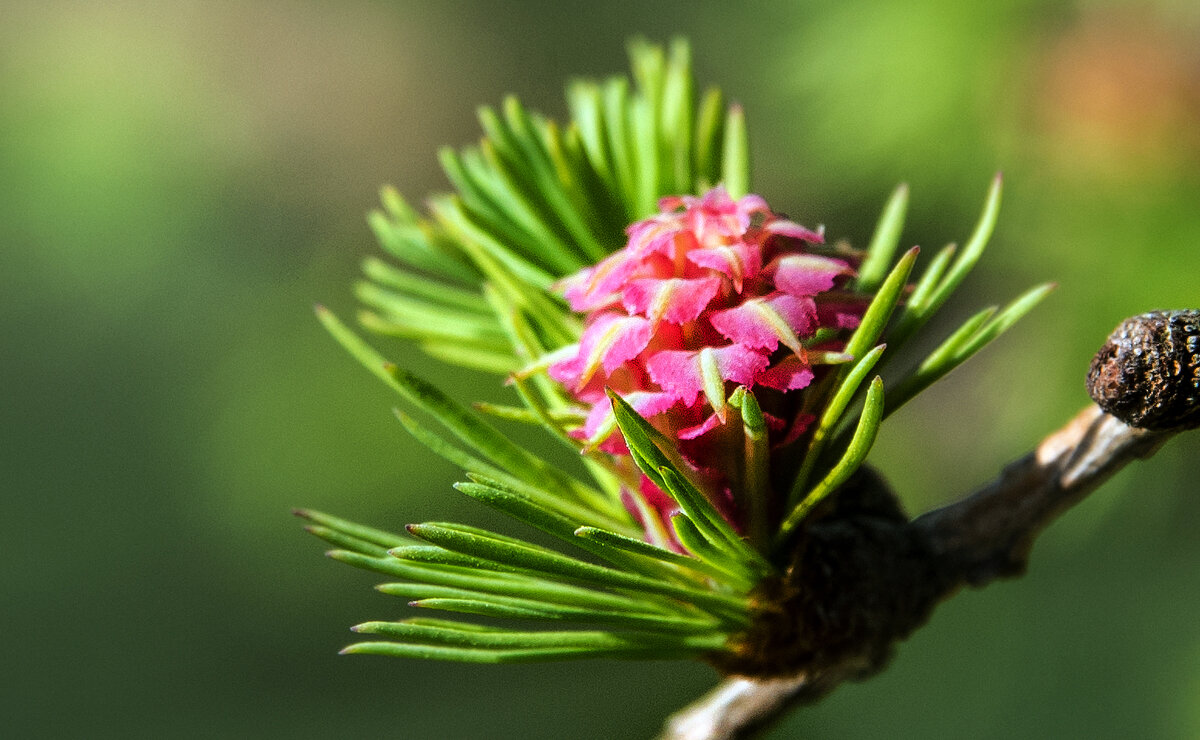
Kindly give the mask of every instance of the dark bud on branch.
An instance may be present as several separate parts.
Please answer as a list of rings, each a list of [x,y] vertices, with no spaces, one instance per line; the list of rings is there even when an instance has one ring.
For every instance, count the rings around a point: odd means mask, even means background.
[[[921,532],[909,527],[909,520],[887,482],[866,465],[808,517],[790,555],[791,562],[782,575],[764,580],[754,592],[751,629],[731,640],[728,652],[712,659],[715,666],[724,673],[761,679],[795,675],[800,672],[862,679],[882,669],[890,657],[892,645],[922,624],[949,587],[942,573],[934,567]]]
[[[1200,425],[1200,310],[1190,309],[1177,311],[1156,311],[1127,319],[1116,328],[1093,359],[1087,381],[1088,394],[1104,411],[1134,427],[1158,431],[1189,429]]]

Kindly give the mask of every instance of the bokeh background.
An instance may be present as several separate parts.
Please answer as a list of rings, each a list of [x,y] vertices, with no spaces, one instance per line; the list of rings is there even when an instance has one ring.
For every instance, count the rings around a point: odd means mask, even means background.
[[[717,681],[707,666],[669,663],[477,667],[336,656],[354,622],[398,616],[403,606],[371,590],[372,576],[325,561],[288,509],[306,505],[389,527],[437,517],[493,524],[490,514],[449,488],[456,472],[406,439],[388,410],[394,400],[323,335],[309,309],[317,299],[346,314],[359,258],[375,249],[363,218],[383,182],[415,198],[447,186],[436,165],[436,147],[475,140],[474,108],[515,91],[534,108],[559,116],[566,77],[623,72],[627,37],[691,37],[700,83],[719,83],[748,109],[757,190],[793,217],[863,245],[889,189],[902,180],[913,187],[906,242],[936,247],[969,234],[992,172],[1004,170],[1007,186],[1000,227],[985,259],[948,312],[951,319],[1043,280],[1060,281],[1059,291],[1006,337],[887,424],[874,458],[918,512],[978,485],[1087,402],[1081,381],[1091,354],[1119,319],[1148,309],[1200,306],[1200,6],[1192,0],[1129,2],[962,0],[763,2],[280,2],[0,2],[0,491],[0,720],[8,737],[200,737],[609,738],[650,736],[665,715]],[[1200,738],[1200,440],[1193,434],[1123,473],[1043,536],[1028,577],[953,598],[900,651],[888,673],[790,717],[772,737],[845,738]],[[467,399],[501,397],[486,377],[442,370],[401,343],[386,351]]]

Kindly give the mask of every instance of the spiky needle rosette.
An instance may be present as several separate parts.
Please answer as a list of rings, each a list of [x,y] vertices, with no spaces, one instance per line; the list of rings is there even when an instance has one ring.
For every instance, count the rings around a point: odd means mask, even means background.
[[[687,43],[675,41],[668,50],[639,41],[630,45],[634,84],[623,78],[569,85],[570,122],[562,126],[525,110],[514,98],[479,113],[485,135],[477,146],[441,154],[455,193],[433,197],[422,216],[389,188],[369,222],[395,263],[371,257],[365,262],[360,323],[374,334],[413,340],[436,359],[497,374],[512,386],[520,404],[465,406],[432,384],[393,364],[323,307],[317,313],[336,339],[406,402],[396,416],[413,437],[466,471],[458,490],[560,540],[559,549],[457,523],[429,522],[397,535],[308,510],[309,531],[335,546],[330,557],[393,578],[378,589],[424,608],[492,618],[489,622],[420,618],[364,622],[353,629],[375,639],[350,645],[345,652],[485,662],[601,657],[668,658],[740,656],[738,671],[755,671],[745,660],[747,639],[780,620],[771,595],[792,564],[792,545],[812,521],[836,514],[837,495],[861,467],[884,417],[998,336],[1045,295],[1050,286],[1036,287],[1003,309],[988,308],[972,317],[912,369],[887,385],[874,372],[941,307],[980,257],[994,227],[1000,200],[1000,178],[994,181],[978,224],[963,248],[945,247],[913,282],[916,247],[896,258],[908,197],[903,185],[888,200],[867,250],[827,245],[822,231],[796,224],[749,191],[748,146],[744,114],[713,88],[696,103]],[[581,455],[577,471],[565,471],[512,441],[497,423],[536,424]]]

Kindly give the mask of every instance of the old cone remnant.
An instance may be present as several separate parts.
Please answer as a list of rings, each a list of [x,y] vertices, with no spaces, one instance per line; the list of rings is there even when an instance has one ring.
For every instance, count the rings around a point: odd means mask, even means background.
[[[1136,427],[1157,430],[1200,426],[1200,310],[1153,311],[1127,319],[1115,329],[1093,361],[1087,379],[1089,395],[1103,410]]]

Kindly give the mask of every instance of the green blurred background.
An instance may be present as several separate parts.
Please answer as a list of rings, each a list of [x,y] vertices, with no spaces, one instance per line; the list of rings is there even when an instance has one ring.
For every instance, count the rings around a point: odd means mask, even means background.
[[[1061,289],[1003,340],[888,423],[874,458],[917,512],[970,490],[1087,402],[1081,383],[1090,355],[1120,318],[1146,310],[1200,305],[1200,5],[1190,0],[1145,3],[939,0],[775,2],[358,2],[0,2],[0,326],[3,330],[0,461],[4,481],[0,719],[8,736],[615,738],[649,736],[668,713],[717,681],[707,666],[669,663],[475,667],[336,656],[354,622],[399,616],[403,605],[370,590],[373,577],[326,561],[287,510],[301,504],[389,527],[432,518],[494,523],[488,512],[448,488],[456,472],[406,439],[388,410],[394,399],[323,335],[309,309],[317,299],[346,315],[359,258],[375,249],[362,217],[385,181],[414,197],[446,186],[434,158],[438,145],[475,139],[474,107],[515,91],[533,107],[558,116],[566,77],[623,72],[627,37],[691,37],[700,83],[718,83],[749,112],[757,190],[793,217],[863,245],[889,189],[903,179],[913,187],[906,241],[932,247],[967,236],[993,171],[1004,170],[1007,186],[1000,228],[984,261],[948,313],[951,319],[1045,279]],[[1028,577],[963,594],[940,608],[882,676],[790,717],[774,737],[1200,738],[1200,435],[1191,435],[1120,475],[1041,538]],[[443,371],[404,344],[385,348],[406,366],[435,375],[463,399],[502,396],[486,377]]]

